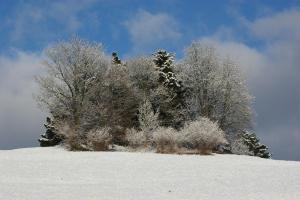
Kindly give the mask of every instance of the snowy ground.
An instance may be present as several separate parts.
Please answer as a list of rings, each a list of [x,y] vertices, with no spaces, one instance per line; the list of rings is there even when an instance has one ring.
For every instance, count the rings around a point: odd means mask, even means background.
[[[253,157],[229,155],[197,156],[199,155],[167,155],[148,153],[104,152],[69,152],[59,148],[29,148],[24,149],[0,151],[0,200],[29,200],[64,199],[69,200],[108,199],[163,200],[183,200],[187,199],[204,200],[208,199],[215,200],[247,200],[283,200],[300,200],[300,162],[267,160]]]

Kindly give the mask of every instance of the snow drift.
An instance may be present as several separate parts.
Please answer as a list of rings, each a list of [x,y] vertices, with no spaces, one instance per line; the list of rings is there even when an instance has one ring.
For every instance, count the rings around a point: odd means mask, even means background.
[[[7,200],[63,199],[70,200],[105,199],[168,200],[199,199],[204,200],[208,199],[215,200],[221,199],[240,200],[246,199],[273,200],[281,199],[292,200],[298,200],[300,196],[300,162],[271,160],[248,156],[226,155],[198,156],[200,155],[172,155],[148,153],[108,152],[69,152],[57,147],[49,147],[45,148],[34,148],[0,151],[0,199]]]

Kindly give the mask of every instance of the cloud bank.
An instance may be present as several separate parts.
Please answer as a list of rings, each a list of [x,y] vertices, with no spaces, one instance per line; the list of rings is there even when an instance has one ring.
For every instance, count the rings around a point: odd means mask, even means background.
[[[45,118],[45,114],[38,109],[34,100],[33,99],[32,94],[37,91],[37,86],[34,81],[34,76],[40,73],[41,71],[40,57],[35,54],[30,54],[18,51],[17,50],[14,57],[0,57],[0,132],[0,149],[20,148],[21,147],[34,146],[38,145],[36,138],[37,139],[43,130],[41,126]]]

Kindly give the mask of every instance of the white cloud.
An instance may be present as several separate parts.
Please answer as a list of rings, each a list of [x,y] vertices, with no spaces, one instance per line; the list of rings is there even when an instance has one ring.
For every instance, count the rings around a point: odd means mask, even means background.
[[[200,39],[200,42],[205,43],[211,44],[212,45],[216,48],[218,55],[222,57],[226,57],[228,56],[237,62],[241,67],[243,71],[247,76],[249,80],[249,81],[257,79],[263,71],[266,65],[266,61],[264,55],[262,55],[259,51],[244,44],[243,43],[232,40],[224,40],[217,38],[219,37],[212,36],[214,37],[205,37]]]
[[[66,1],[57,1],[50,4],[50,11],[48,11],[48,15],[49,17],[61,22],[66,25],[68,31],[72,32],[77,30],[81,27],[82,23],[83,23],[78,15],[80,12],[86,9],[90,6],[96,1],[94,0],[88,0],[82,1],[78,0],[76,1],[68,0]]]
[[[143,10],[139,10],[135,16],[124,23],[128,30],[134,47],[133,47],[135,51],[139,51],[144,50],[148,48],[152,48],[159,44],[166,42],[170,42],[178,40],[181,36],[178,25],[175,19],[171,16],[165,13],[161,13],[153,14]]]
[[[249,27],[252,32],[253,33],[258,37],[268,40],[279,39],[289,40],[292,39],[300,39],[300,10],[294,9],[290,10],[286,10],[282,12],[280,12],[270,16],[260,18],[251,23],[249,23]]]
[[[0,56],[0,130],[0,148],[8,148],[29,146],[33,146],[38,144],[36,140],[41,132],[42,131],[41,126],[44,120],[45,114],[38,109],[34,100],[33,99],[32,94],[37,91],[37,86],[34,81],[34,76],[41,72],[40,56],[34,54],[30,54],[18,51],[16,51],[14,57],[10,57]]]
[[[81,28],[83,22],[79,14],[83,11],[89,8],[96,0],[91,0],[81,1],[77,0],[73,1],[69,0],[63,1],[46,1],[42,4],[38,4],[37,2],[21,2],[17,7],[13,16],[12,16],[7,20],[8,24],[12,27],[12,31],[11,36],[12,41],[18,41],[29,35],[35,35],[40,38],[41,37],[48,37],[52,35],[58,33],[53,33],[51,29],[47,28],[45,30],[45,24],[49,25],[48,23],[53,21],[61,26],[60,32],[65,32],[69,34],[72,34]]]

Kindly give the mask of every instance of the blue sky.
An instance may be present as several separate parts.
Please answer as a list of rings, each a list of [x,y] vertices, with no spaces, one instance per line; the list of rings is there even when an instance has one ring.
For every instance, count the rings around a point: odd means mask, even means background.
[[[112,1],[104,0],[68,0],[52,1],[0,0],[0,130],[0,149],[5,149],[32,146],[38,145],[35,140],[42,130],[41,126],[45,113],[38,110],[31,96],[36,90],[36,86],[33,80],[34,75],[41,73],[42,50],[52,43],[68,39],[75,35],[88,40],[103,43],[107,53],[117,51],[122,59],[141,54],[150,54],[158,48],[164,48],[175,53],[178,59],[183,56],[183,49],[194,40],[211,43],[216,46],[220,55],[229,55],[240,64],[248,80],[250,91],[256,98],[253,106],[256,112],[255,123],[255,129],[263,142],[270,146],[275,158],[284,159],[300,160],[300,94],[299,90],[300,58],[300,0],[279,0],[259,1],[233,0],[229,1],[209,0],[160,0],[149,1],[135,0]]]
[[[221,29],[226,27],[235,28],[237,38],[252,46],[260,45],[260,41],[255,40],[248,35],[241,23],[239,18],[242,17],[252,21],[259,17],[299,6],[300,1],[281,1],[277,0],[263,1],[252,1],[249,3],[240,0],[232,1],[220,1],[216,0],[206,1],[200,1],[160,0],[155,1],[127,0],[118,1],[100,0],[101,1],[93,0],[82,1],[78,0],[56,1],[39,0],[35,1],[25,0],[1,0],[0,15],[1,28],[0,37],[1,46],[0,51],[2,54],[8,53],[13,48],[25,51],[41,51],[44,47],[50,43],[69,38],[73,35],[78,35],[83,38],[90,40],[102,42],[108,51],[117,50],[120,54],[124,55],[131,51],[137,41],[133,42],[134,37],[131,33],[127,24],[140,17],[153,18],[157,17],[157,20],[162,20],[170,29],[180,34],[176,39],[176,43],[168,41],[168,37],[161,39],[158,43],[163,47],[182,55],[182,47],[190,43],[191,41],[200,37],[212,35]],[[151,51],[148,43],[144,48],[137,50],[142,52],[146,50]],[[155,30],[152,30],[153,36],[155,39]],[[152,48],[157,48],[155,43]],[[173,35],[170,39],[177,37]]]

